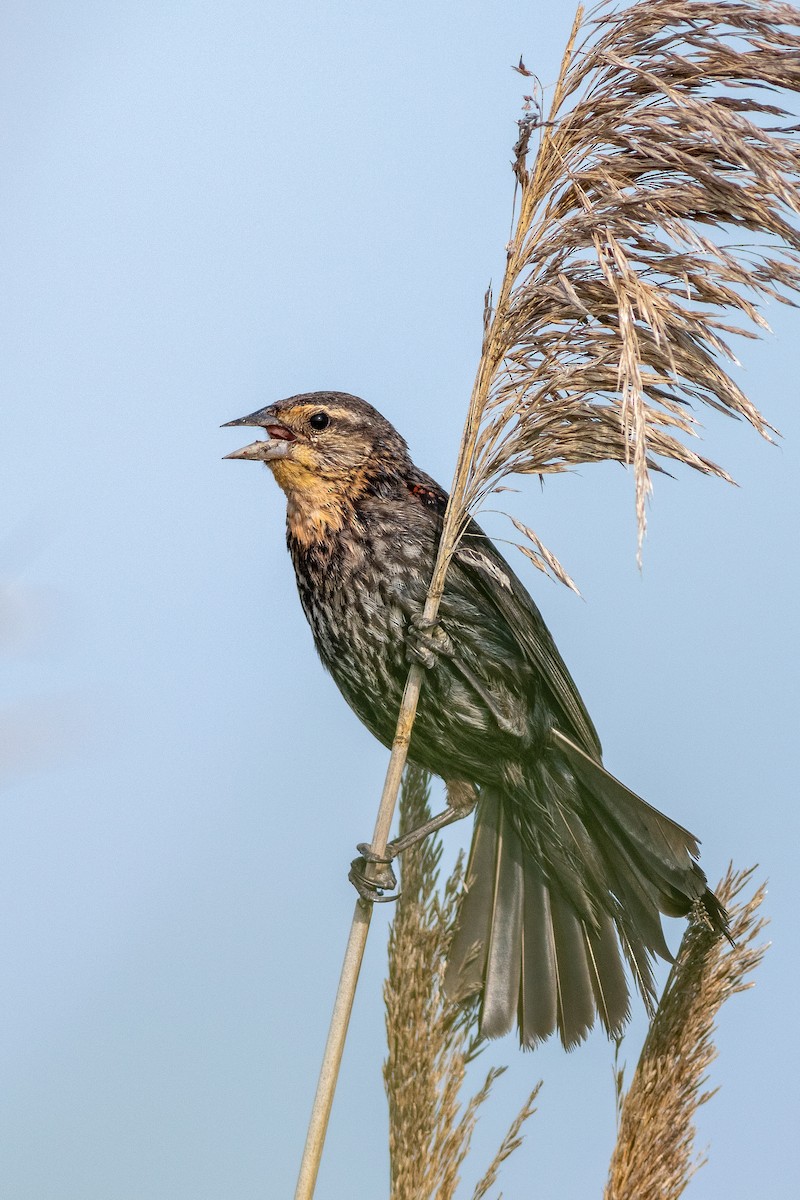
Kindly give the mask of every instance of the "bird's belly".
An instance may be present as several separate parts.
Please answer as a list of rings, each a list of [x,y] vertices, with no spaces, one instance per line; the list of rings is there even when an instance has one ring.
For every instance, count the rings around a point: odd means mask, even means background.
[[[320,657],[352,709],[377,739],[387,746],[391,746],[410,664],[407,635],[408,618],[399,604],[362,588],[350,593],[345,604],[338,597],[320,606],[318,594],[305,609]],[[467,779],[480,783],[497,782],[511,748],[473,689],[458,674],[444,658],[425,674],[410,746],[410,758],[441,777]]]
[[[382,603],[379,598],[360,592],[350,596],[347,604],[331,603],[307,612],[316,647],[324,664],[352,708],[373,733],[385,744],[391,744],[408,669],[405,647],[406,619],[399,607]]]

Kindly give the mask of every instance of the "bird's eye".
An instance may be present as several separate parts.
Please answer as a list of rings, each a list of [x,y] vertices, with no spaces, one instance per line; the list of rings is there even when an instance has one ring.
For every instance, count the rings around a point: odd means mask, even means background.
[[[327,428],[330,423],[330,418],[326,412],[316,412],[309,419],[309,423],[312,428],[317,431],[321,431]]]

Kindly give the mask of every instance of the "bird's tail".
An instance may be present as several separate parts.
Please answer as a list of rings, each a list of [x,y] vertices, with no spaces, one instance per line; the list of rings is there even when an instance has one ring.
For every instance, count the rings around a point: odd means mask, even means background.
[[[697,909],[720,933],[727,933],[727,918],[696,862],[697,839],[626,788],[570,740],[554,732],[554,753],[536,774],[535,794],[524,807],[485,787],[476,816],[465,889],[445,976],[445,992],[455,1000],[481,993],[481,1033],[488,1038],[506,1034],[517,1023],[522,1045],[533,1046],[557,1030],[566,1048],[584,1039],[597,1017],[610,1035],[617,1035],[631,1014],[623,956],[649,1009],[656,1001],[651,966],[655,954],[670,960],[659,914],[685,915]],[[536,807],[536,820],[525,821],[531,799]]]

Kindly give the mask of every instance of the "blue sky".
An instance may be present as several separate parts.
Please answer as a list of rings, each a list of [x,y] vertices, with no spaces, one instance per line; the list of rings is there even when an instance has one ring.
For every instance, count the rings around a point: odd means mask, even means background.
[[[334,387],[364,395],[402,429],[419,464],[448,482],[478,353],[483,290],[501,272],[513,190],[509,165],[523,81],[508,68],[520,57],[552,83],[572,14],[559,3],[365,4],[6,2],[1,19],[3,285],[4,465],[0,511],[1,782],[0,973],[0,1191],[16,1200],[209,1200],[291,1195],[353,901],[344,875],[355,844],[370,834],[387,755],[356,722],[316,660],[284,548],[282,498],[261,467],[221,461],[241,436],[218,425],[295,391]],[[798,519],[797,314],[769,309],[776,337],[745,349],[740,381],[786,438],[771,448],[744,426],[709,415],[706,448],[742,486],[683,476],[656,481],[642,574],[636,570],[632,483],[619,468],[593,468],[525,492],[514,502],[580,584],[583,601],[515,562],[537,598],[598,725],[610,770],[702,837],[704,868],[717,880],[730,859],[770,878],[771,948],[754,989],[723,1012],[712,1082],[723,1089],[702,1114],[699,1141],[712,1155],[689,1196],[796,1195],[797,1009],[796,820]],[[510,1064],[476,1136],[475,1180],[533,1081],[546,1081],[527,1141],[501,1179],[505,1196],[600,1196],[614,1131],[612,1049],[599,1033],[571,1056],[552,1045],[523,1056],[511,1040],[490,1046],[484,1061]],[[381,989],[388,912],[376,913],[317,1195],[322,1200],[387,1193]],[[632,1064],[645,1027],[639,1011],[625,1047]],[[469,836],[460,828],[447,834],[449,854]]]

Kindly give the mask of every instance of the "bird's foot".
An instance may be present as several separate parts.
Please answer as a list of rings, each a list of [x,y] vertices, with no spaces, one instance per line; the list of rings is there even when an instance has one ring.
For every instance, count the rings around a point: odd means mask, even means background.
[[[412,663],[420,663],[428,669],[432,669],[441,657],[454,658],[455,651],[452,641],[446,632],[436,620],[426,619],[423,614],[417,614],[409,620],[407,631],[407,654]]]
[[[391,866],[395,853],[391,842],[387,846],[385,855],[377,855],[368,843],[358,843],[359,856],[352,861],[348,877],[362,900],[371,903],[393,902],[399,898],[399,893],[386,896],[385,891],[393,891],[397,885],[397,878]]]

